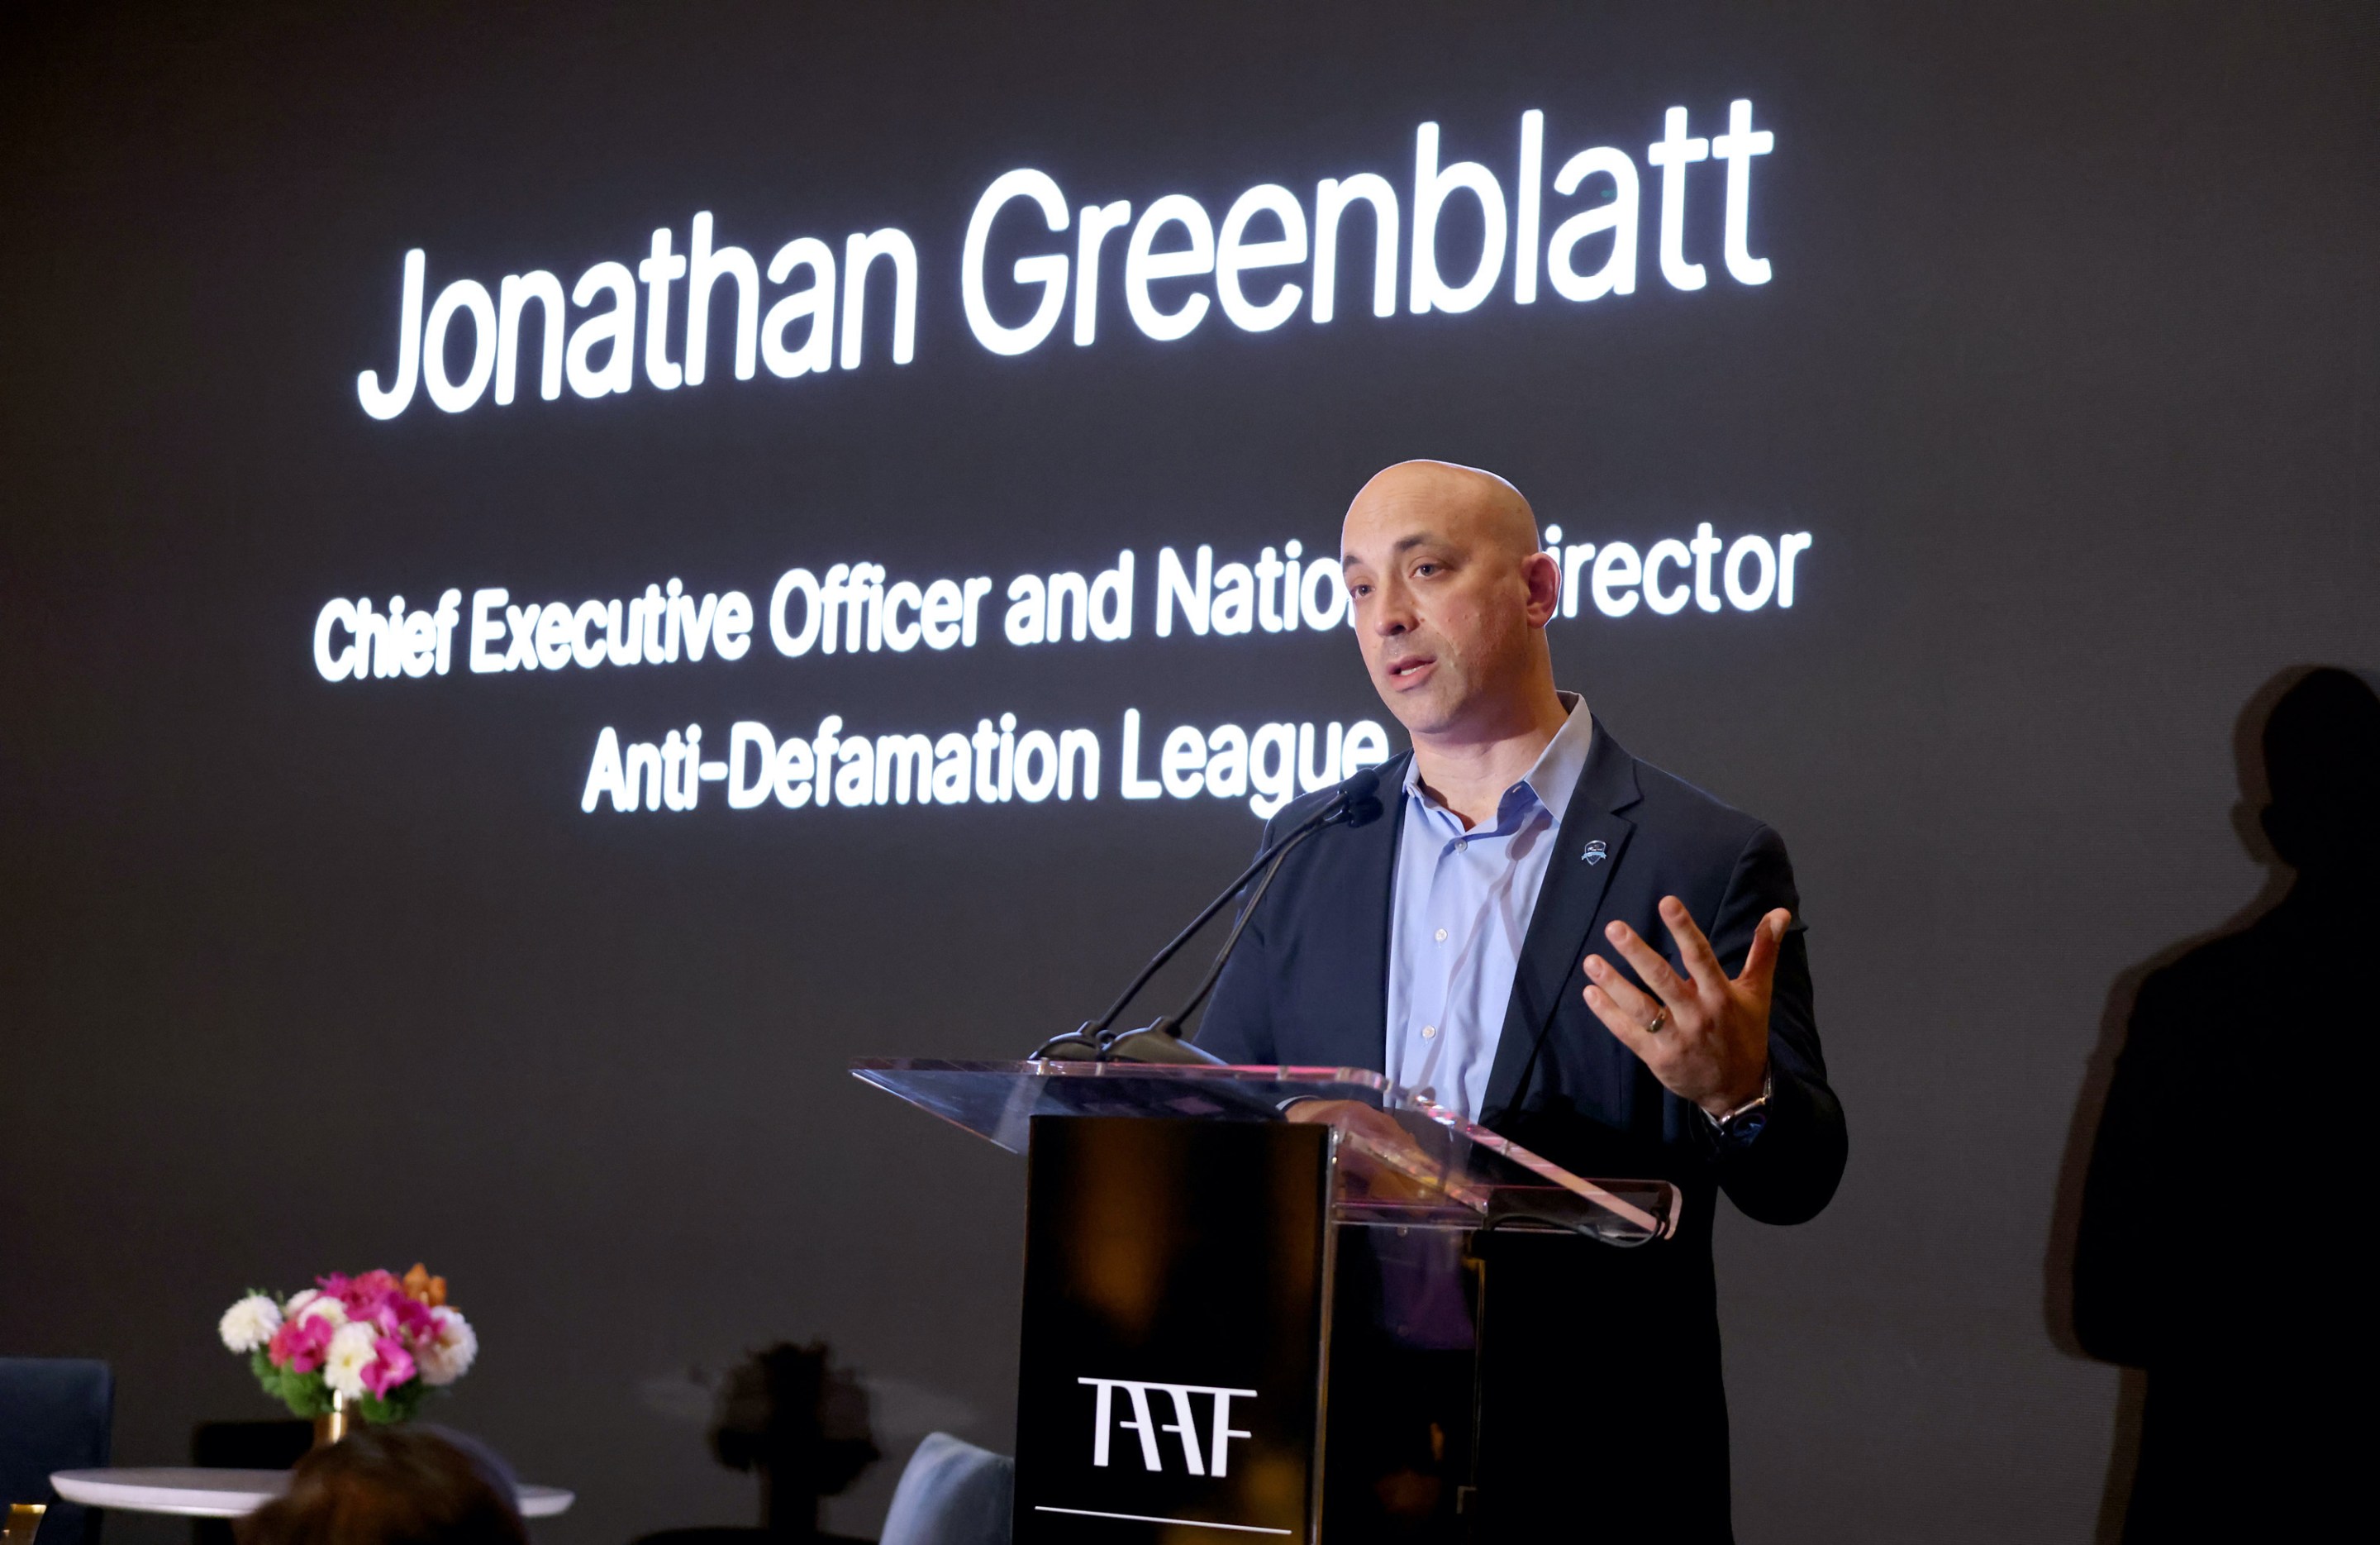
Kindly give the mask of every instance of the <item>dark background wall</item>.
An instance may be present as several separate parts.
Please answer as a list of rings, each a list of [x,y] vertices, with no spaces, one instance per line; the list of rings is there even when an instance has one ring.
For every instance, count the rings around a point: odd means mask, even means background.
[[[1377,465],[1426,453],[1502,469],[1576,535],[1666,536],[1700,519],[1815,534],[1793,612],[1557,624],[1560,669],[1630,747],[1776,823],[1800,864],[1828,1052],[1855,1133],[1840,1199],[1805,1228],[1719,1227],[1741,1535],[1748,1541],[2089,1538],[2123,1483],[2119,1376],[2065,1349],[2058,1241],[2131,967],[2241,910],[2272,880],[2240,834],[2234,722],[2263,686],[2301,662],[2375,662],[2374,19],[2365,6],[1340,7],[30,8],[14,15],[0,66],[0,1346],[115,1361],[122,1461],[178,1461],[198,1420],[267,1414],[212,1322],[246,1286],[426,1257],[482,1331],[484,1359],[441,1414],[583,1498],[557,1541],[752,1517],[752,1485],[710,1457],[710,1381],[767,1342],[823,1337],[868,1381],[883,1462],[830,1516],[871,1529],[906,1447],[930,1426],[1008,1441],[1022,1166],[844,1077],[858,1054],[1012,1055],[1080,1017],[1238,861],[1255,822],[1222,801],[780,813],[587,818],[576,807],[595,729],[847,714],[884,728],[962,726],[1009,707],[1031,723],[1379,717],[1345,635],[1198,640],[787,663],[761,644],[739,666],[326,686],[308,649],[324,599],[501,582],[526,595],[625,595],[674,573],[708,589],[849,558],[1002,577],[1199,541],[1330,549],[1343,501]],[[1503,168],[1522,108],[1548,112],[1548,151],[1649,142],[1673,103],[1709,133],[1740,95],[1779,137],[1755,186],[1764,289],[1723,277],[1711,202],[1693,229],[1712,288],[1681,296],[1658,280],[1650,196],[1635,296],[1378,321],[1141,340],[1109,289],[1099,346],[995,359],[960,321],[955,255],[976,192],[1014,164],[1050,170],[1077,204],[1379,171],[1405,185],[1416,122]],[[701,208],[746,247],[902,225],[926,262],[915,364],[682,391],[368,420],[353,372],[387,366],[398,259],[423,245],[441,281],[634,257]]]

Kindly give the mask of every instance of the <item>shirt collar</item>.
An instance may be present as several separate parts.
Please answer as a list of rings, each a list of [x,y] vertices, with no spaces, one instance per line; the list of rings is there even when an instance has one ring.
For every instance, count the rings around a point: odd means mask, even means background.
[[[1557,695],[1568,710],[1566,720],[1526,774],[1507,792],[1500,805],[1498,826],[1501,826],[1516,791],[1523,791],[1559,821],[1565,812],[1585,766],[1592,743],[1593,718],[1582,695],[1561,690]],[[1424,791],[1416,760],[1409,759],[1403,781],[1405,794],[1433,810],[1442,808]]]

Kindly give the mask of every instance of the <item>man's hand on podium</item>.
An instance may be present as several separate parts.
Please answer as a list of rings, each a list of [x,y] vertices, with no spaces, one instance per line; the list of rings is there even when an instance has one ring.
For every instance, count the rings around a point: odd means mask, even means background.
[[[1682,977],[1658,952],[1626,924],[1615,920],[1605,931],[1612,945],[1653,991],[1642,991],[1598,955],[1586,956],[1585,1001],[1609,1030],[1644,1062],[1663,1086],[1717,1118],[1760,1095],[1767,1075],[1767,1028],[1774,974],[1791,912],[1773,909],[1758,923],[1741,975],[1727,979],[1707,940],[1679,898],[1668,895],[1658,907],[1689,973]]]

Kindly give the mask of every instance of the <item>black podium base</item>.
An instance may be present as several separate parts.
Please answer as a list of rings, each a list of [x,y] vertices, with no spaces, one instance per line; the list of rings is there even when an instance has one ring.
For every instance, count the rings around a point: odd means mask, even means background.
[[[1274,1540],[1338,1545],[1538,1545],[1560,1539],[1724,1541],[1728,1537],[1726,1416],[1705,1276],[1668,1241],[1624,1249],[1573,1235],[1330,1221],[1329,1132],[1320,1126],[1193,1117],[1038,1117],[1032,1122],[1014,1539],[1022,1545],[1101,1541]]]

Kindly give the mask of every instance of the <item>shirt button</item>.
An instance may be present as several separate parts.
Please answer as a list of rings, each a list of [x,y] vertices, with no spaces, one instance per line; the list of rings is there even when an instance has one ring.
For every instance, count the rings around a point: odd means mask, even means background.
[[[1437,1027],[1427,1025],[1422,1029],[1421,1034],[1426,1039],[1433,1039],[1437,1033]]]
[[[1435,939],[1439,942],[1444,942],[1448,937],[1448,931],[1440,927],[1435,933]]]

